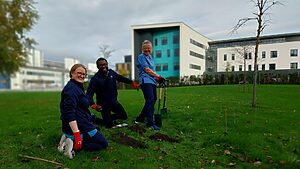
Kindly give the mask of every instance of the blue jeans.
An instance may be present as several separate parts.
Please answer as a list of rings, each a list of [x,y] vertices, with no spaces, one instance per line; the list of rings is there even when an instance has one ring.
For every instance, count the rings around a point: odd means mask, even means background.
[[[149,83],[144,83],[140,85],[143,92],[144,98],[145,99],[145,103],[143,108],[140,114],[136,119],[136,121],[141,122],[143,122],[145,119],[146,117],[147,121],[147,126],[151,126],[155,124],[153,114],[154,116],[154,106],[157,99],[156,89],[156,85]]]

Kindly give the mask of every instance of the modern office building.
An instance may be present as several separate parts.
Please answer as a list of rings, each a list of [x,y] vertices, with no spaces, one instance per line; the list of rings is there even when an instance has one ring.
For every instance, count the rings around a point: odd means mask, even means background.
[[[154,61],[155,67],[156,72],[164,77],[181,77],[193,75],[201,75],[205,70],[205,52],[208,47],[208,43],[210,39],[202,35],[187,25],[182,22],[175,22],[171,23],[152,24],[142,25],[132,25],[132,70],[134,70],[132,73],[132,78],[137,80],[138,76],[136,66],[136,60],[138,55],[142,53],[141,48],[142,43],[144,40],[148,40],[152,41],[153,49],[152,56]]]
[[[182,22],[177,22],[173,23],[152,24],[144,25],[136,25],[132,26],[132,69],[133,70],[132,78],[137,78],[136,62],[136,58],[141,52],[141,45],[143,41],[147,39],[152,41],[153,45],[153,50],[152,55],[155,65],[155,70],[161,75],[165,77],[177,77],[182,78],[186,76],[194,75],[197,77],[201,76],[205,72],[247,71],[250,71],[254,69],[254,61],[255,37],[213,41],[197,32]],[[299,58],[300,40],[300,33],[286,33],[283,34],[263,36],[262,35],[258,53],[258,70],[280,70],[299,69],[300,57]]]
[[[214,41],[209,42],[209,48],[207,51],[207,71],[225,72],[226,70],[235,71],[254,71],[254,62],[255,38],[253,37],[251,38],[244,38],[228,40]],[[258,70],[278,70],[299,69],[300,57],[299,58],[300,40],[300,33],[288,33],[286,34],[272,35],[266,36],[262,36],[260,46],[259,46],[257,62],[258,66]]]

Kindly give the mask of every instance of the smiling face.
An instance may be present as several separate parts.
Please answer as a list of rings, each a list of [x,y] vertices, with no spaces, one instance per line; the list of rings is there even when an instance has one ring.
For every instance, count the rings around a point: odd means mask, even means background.
[[[106,60],[99,60],[97,63],[97,67],[99,70],[101,74],[106,74],[108,71],[108,64]]]
[[[147,56],[149,56],[152,52],[152,43],[149,41],[147,41],[143,43],[142,48],[143,53]]]
[[[86,69],[84,67],[80,66],[81,67],[77,67],[74,71],[71,71],[71,79],[72,79],[80,83],[84,83],[84,80],[86,76]]]

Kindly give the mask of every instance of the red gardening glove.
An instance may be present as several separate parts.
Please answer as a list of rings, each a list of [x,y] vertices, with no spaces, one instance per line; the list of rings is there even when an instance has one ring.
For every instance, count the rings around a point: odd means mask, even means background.
[[[94,104],[90,106],[92,107],[91,108],[99,112],[103,109],[102,108],[100,105]]]
[[[162,76],[158,76],[155,78],[158,83],[160,84],[164,82],[165,80]]]
[[[97,109],[97,104],[93,104],[92,106],[91,104],[91,108],[95,110]]]
[[[139,89],[139,88],[138,84],[134,81],[133,80],[132,85],[135,89]]]
[[[76,132],[73,133],[74,137],[74,151],[79,151],[82,147],[82,137],[81,139],[80,131]]]

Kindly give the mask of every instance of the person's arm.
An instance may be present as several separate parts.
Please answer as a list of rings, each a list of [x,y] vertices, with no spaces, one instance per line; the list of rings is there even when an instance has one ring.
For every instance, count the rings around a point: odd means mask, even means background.
[[[112,71],[115,77],[118,82],[124,82],[122,83],[132,84],[133,82],[134,81],[130,79],[121,75],[116,72],[112,70],[109,71]]]
[[[70,128],[71,128],[73,133],[78,132],[79,132],[78,125],[77,126],[77,122],[78,121],[74,120],[69,122]]]
[[[150,67],[145,67],[147,68],[144,68],[144,71],[151,76],[155,77],[159,77],[161,75],[159,75],[154,71],[149,68]]]

